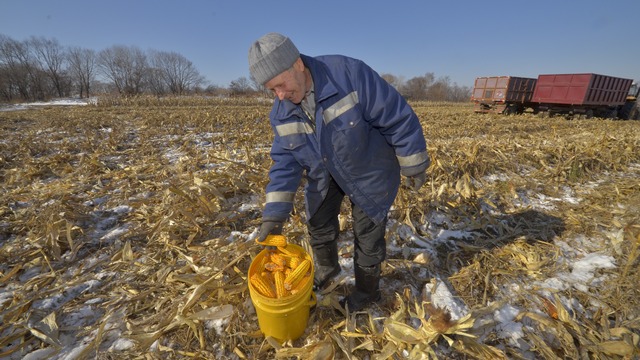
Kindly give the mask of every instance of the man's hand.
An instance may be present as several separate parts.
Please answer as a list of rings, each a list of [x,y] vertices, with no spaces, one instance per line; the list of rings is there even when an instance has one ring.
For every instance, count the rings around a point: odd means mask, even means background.
[[[271,234],[274,235],[282,235],[283,222],[279,221],[264,221],[261,226],[258,234],[257,241],[261,242],[265,240],[267,236]]]
[[[426,174],[424,171],[413,176],[407,177],[406,178],[404,183],[406,187],[416,190],[418,190],[425,184],[426,180]]]

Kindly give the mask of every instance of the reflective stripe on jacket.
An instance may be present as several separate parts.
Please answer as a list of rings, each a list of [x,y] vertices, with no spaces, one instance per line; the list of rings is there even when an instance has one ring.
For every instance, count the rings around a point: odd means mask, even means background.
[[[374,71],[362,61],[338,55],[311,57],[300,55],[313,78],[316,104],[315,128],[300,106],[286,100],[280,101],[276,98],[269,118],[275,135],[270,154],[274,162],[270,170],[263,219],[285,220],[292,210],[295,193],[304,175],[306,179],[305,193],[307,220],[315,214],[326,194],[331,176],[351,200],[363,210],[377,224],[385,218],[396,196],[400,182],[400,172],[407,177],[425,171],[429,164],[424,135],[418,117],[400,94]]]

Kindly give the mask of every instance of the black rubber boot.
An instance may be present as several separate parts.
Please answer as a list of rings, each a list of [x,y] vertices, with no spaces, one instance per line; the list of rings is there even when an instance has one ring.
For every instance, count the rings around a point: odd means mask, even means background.
[[[317,290],[321,289],[335,276],[340,273],[341,269],[338,259],[338,250],[336,241],[313,249],[316,265],[314,273],[314,288]]]
[[[340,302],[341,306],[346,309],[348,305],[349,312],[355,312],[363,309],[372,303],[377,302],[381,300],[381,293],[379,288],[379,284],[381,272],[381,264],[368,267],[363,267],[356,264],[354,268],[355,280],[355,290],[342,300]]]

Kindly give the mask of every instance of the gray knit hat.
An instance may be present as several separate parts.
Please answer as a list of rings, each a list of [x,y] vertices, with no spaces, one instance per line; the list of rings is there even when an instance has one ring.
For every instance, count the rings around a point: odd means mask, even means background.
[[[291,68],[300,55],[298,50],[291,40],[287,37],[278,33],[268,33],[253,43],[249,50],[248,56],[250,73],[257,82],[263,85],[287,69]]]

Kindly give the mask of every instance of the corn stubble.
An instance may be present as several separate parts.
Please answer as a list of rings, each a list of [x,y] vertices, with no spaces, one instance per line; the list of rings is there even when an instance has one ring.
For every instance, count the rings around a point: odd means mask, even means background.
[[[134,341],[131,347],[113,354],[134,358],[148,357],[152,343],[158,357],[195,358],[254,358],[347,359],[368,356],[375,359],[418,358],[580,358],[629,359],[637,357],[640,329],[638,292],[640,231],[640,124],[632,121],[541,119],[530,114],[507,116],[474,114],[470,104],[412,103],[424,127],[432,160],[428,184],[418,192],[402,189],[392,210],[388,239],[407,252],[390,252],[384,268],[383,293],[386,300],[373,311],[342,316],[327,305],[314,308],[305,336],[295,343],[281,344],[262,338],[249,299],[247,268],[262,247],[245,239],[257,226],[270,164],[271,130],[268,123],[269,101],[192,98],[108,98],[97,106],[0,112],[0,284],[4,292],[0,309],[0,357],[19,356],[41,348],[61,349],[62,333],[86,336],[80,357],[97,357],[108,352],[110,333]],[[606,280],[586,291],[547,289],[530,285],[572,270],[556,240],[568,244],[583,237],[583,253],[602,252],[615,258],[616,268],[606,270]],[[419,293],[431,277],[445,279],[470,313],[454,321],[449,310],[422,299]],[[494,312],[507,303],[522,310],[515,320],[523,326],[525,347],[515,347],[497,335]],[[275,250],[274,269],[283,271],[267,283],[275,296],[287,294],[287,271],[302,265]],[[286,230],[289,241],[305,246],[304,208],[299,194],[296,209]],[[470,236],[436,242],[426,225],[449,230],[464,230]],[[85,318],[81,330],[66,317],[90,308],[96,318]],[[35,307],[58,294],[68,295],[48,311]],[[341,284],[323,297],[328,305],[346,290]],[[541,193],[550,205],[541,209],[530,202]],[[580,201],[561,201],[568,194]],[[415,237],[403,234],[407,227]]]

